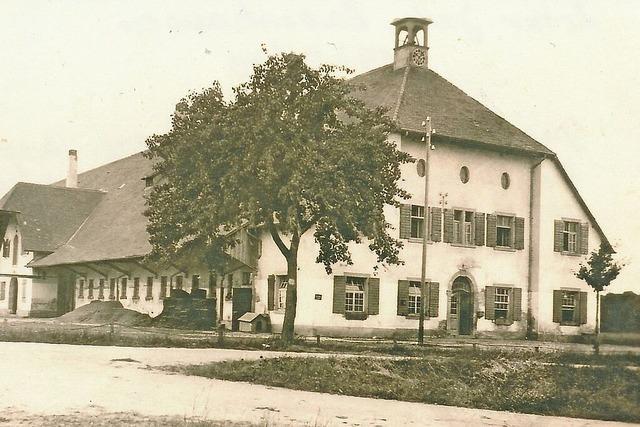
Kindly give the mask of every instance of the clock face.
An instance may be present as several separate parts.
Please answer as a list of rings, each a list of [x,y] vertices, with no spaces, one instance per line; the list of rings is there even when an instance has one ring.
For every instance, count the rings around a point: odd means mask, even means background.
[[[426,57],[424,51],[423,51],[419,49],[415,49],[412,53],[412,59],[414,64],[418,66],[421,66],[425,64]]]

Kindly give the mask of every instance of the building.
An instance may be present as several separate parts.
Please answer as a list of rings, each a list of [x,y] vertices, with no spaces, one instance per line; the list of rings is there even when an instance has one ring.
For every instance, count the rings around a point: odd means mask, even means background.
[[[373,270],[376,260],[365,244],[351,245],[354,265],[335,265],[333,275],[327,275],[322,265],[315,263],[317,250],[311,232],[303,235],[299,252],[297,332],[302,334],[339,335],[388,335],[415,334],[420,307],[424,305],[427,317],[424,328],[459,335],[525,336],[525,332],[560,335],[592,332],[595,324],[595,295],[572,273],[590,250],[608,241],[555,154],[428,68],[428,19],[406,18],[394,21],[394,62],[355,77],[352,81],[366,88],[353,93],[371,107],[386,106],[402,131],[388,136],[400,149],[421,160],[425,155],[423,120],[430,116],[437,133],[433,135],[428,177],[431,197],[424,203],[424,163],[402,165],[402,184],[413,196],[398,209],[388,205],[385,215],[405,244],[400,256],[406,264]],[[151,266],[143,260],[150,249],[145,228],[144,193],[154,186],[150,162],[141,153],[76,176],[73,152],[66,189],[61,182],[50,186],[17,185],[0,203],[6,225],[4,234],[8,257],[0,266],[0,277],[8,278],[10,299],[0,297],[0,308],[14,312],[14,292],[24,304],[22,315],[36,315],[34,298],[41,302],[55,293],[59,312],[95,299],[120,299],[127,307],[157,315],[170,288],[207,288],[209,297],[218,298],[219,319],[235,326],[244,312],[267,313],[274,331],[279,332],[284,317],[287,264],[267,232],[238,230],[242,243],[229,254],[235,265],[221,277],[189,262],[168,266]],[[76,229],[49,241],[34,234],[32,225],[41,215],[36,207],[20,201],[36,198],[35,191],[61,191],[80,200],[81,209],[62,202],[62,212],[74,211],[68,229]],[[428,238],[427,289],[420,289],[422,238],[425,232]],[[45,240],[47,245],[29,243],[17,264],[11,258],[21,243],[11,245],[12,239],[27,242]],[[48,215],[46,223],[55,228],[55,221]]]

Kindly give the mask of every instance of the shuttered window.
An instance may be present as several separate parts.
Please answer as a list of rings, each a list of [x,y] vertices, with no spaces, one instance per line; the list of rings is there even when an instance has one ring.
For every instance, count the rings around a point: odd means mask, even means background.
[[[442,239],[442,209],[439,207],[431,207],[430,210],[429,222],[430,226],[430,240],[434,242],[440,242]]]
[[[148,300],[152,300],[153,298],[153,283],[154,279],[151,275],[147,277],[146,288],[146,292],[145,299]]]
[[[139,297],[140,281],[138,277],[135,277],[134,280],[133,289],[133,293],[132,298],[135,299],[139,299]]]
[[[94,281],[93,279],[89,279],[88,282],[88,299],[94,299]]]
[[[488,214],[486,217],[486,245],[490,247],[505,248],[520,250],[524,249],[525,222],[524,218],[510,215]]]
[[[464,245],[473,245],[475,240],[474,227],[474,212],[470,211],[460,210],[455,209],[453,213],[453,232],[452,243]]]
[[[168,289],[168,285],[167,287],[168,280],[167,276],[161,276],[160,281],[160,298],[163,299],[167,297]]]
[[[411,207],[411,217],[410,219],[411,223],[411,227],[410,238],[423,238],[425,230],[425,210],[423,206],[413,205]]]
[[[425,315],[429,317],[437,317],[439,309],[439,283],[435,282],[427,282],[427,292],[421,293],[421,284],[419,281],[399,280],[398,285],[397,314],[403,316],[412,315],[419,315],[423,300],[428,302],[428,307],[425,307]]]
[[[99,279],[98,295],[98,299],[103,301],[104,297],[105,279]]]
[[[115,278],[111,278],[110,280],[109,287],[109,298],[110,300],[114,300],[115,298],[116,284],[116,280]]]
[[[122,278],[121,281],[121,288],[119,298],[122,299],[127,299],[127,278]]]
[[[9,239],[5,239],[3,243],[2,250],[2,256],[5,258],[9,258],[10,256],[10,241]]]
[[[375,315],[379,314],[379,279],[349,276],[334,276],[333,313],[345,314],[348,319],[356,319],[363,320],[369,315]]]
[[[554,220],[554,251],[569,254],[588,254],[588,246],[589,224],[585,222],[581,224],[579,221],[567,220]]]
[[[505,286],[487,286],[485,289],[485,318],[489,320],[493,320],[496,324],[509,325],[516,321],[522,320],[522,289],[517,287]]]
[[[84,299],[84,291],[85,281],[82,279],[79,280],[78,291],[78,298],[80,299]]]
[[[418,205],[400,205],[400,221],[399,234],[401,239],[422,239],[426,231],[429,241],[438,242],[442,240],[442,209],[438,207],[429,207],[428,221],[425,220],[425,207]]]
[[[513,247],[513,217],[507,216],[499,215],[497,216],[496,231],[496,246],[501,247]]]
[[[571,326],[578,326],[587,322],[587,292],[582,292],[570,290],[553,290],[553,321],[562,325]]]

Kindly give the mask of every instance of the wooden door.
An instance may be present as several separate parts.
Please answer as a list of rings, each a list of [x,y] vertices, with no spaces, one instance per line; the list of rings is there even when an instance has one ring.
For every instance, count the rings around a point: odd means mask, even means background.
[[[239,324],[238,319],[247,312],[251,311],[252,299],[252,288],[234,288],[232,292],[233,292],[232,301],[232,330],[236,332],[239,328]]]
[[[472,331],[473,317],[473,300],[470,294],[466,292],[462,291],[459,294],[460,307],[459,308],[459,331],[458,331],[460,335],[470,335]]]

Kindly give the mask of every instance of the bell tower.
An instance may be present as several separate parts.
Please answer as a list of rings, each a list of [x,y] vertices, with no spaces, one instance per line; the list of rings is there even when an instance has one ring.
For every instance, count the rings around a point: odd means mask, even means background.
[[[430,19],[425,18],[407,17],[394,20],[391,24],[395,27],[394,69],[395,70],[409,66],[414,66],[422,68],[428,68],[428,25],[432,23]]]

